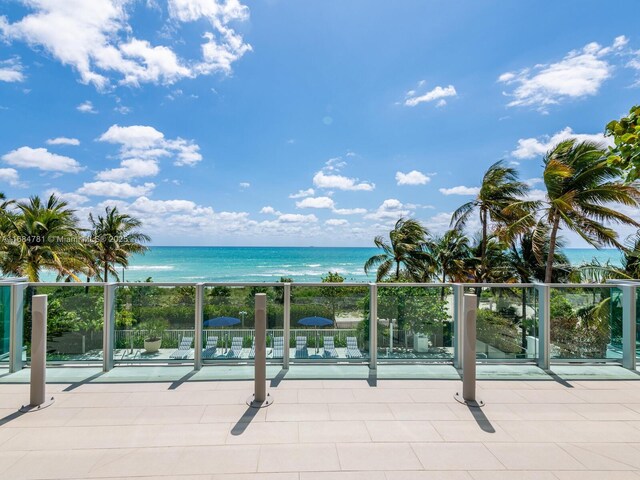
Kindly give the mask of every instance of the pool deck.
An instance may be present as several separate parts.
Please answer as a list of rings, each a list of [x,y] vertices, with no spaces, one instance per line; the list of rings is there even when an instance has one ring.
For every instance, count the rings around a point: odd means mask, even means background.
[[[120,367],[103,374],[98,368],[49,368],[48,392],[56,397],[54,405],[42,411],[20,415],[16,409],[28,400],[28,369],[12,375],[0,369],[0,479],[58,479],[101,478],[247,480],[509,480],[640,479],[640,375],[615,366],[558,366],[548,373],[529,365],[479,365],[478,397],[487,402],[483,409],[471,409],[454,401],[453,395],[462,387],[457,370],[447,365],[412,366],[381,365],[375,373],[356,365],[293,366],[286,373],[275,366],[268,368],[268,387],[276,403],[265,409],[249,409],[244,402],[252,391],[251,366],[211,366],[194,373],[189,367],[168,366]]]

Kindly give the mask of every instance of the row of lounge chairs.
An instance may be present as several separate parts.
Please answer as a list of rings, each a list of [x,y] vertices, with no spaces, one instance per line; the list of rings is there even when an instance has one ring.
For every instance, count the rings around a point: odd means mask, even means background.
[[[193,357],[193,337],[185,337],[181,338],[178,348],[174,352],[170,354],[170,359],[185,359]],[[211,359],[216,358],[218,338],[217,336],[211,336],[207,338],[205,347],[202,354],[202,359]],[[346,341],[347,345],[346,350],[346,354],[347,358],[362,358],[363,356],[358,347],[356,337],[347,337]],[[242,348],[243,337],[233,337],[231,347],[226,354],[226,358],[240,358],[243,347]],[[296,340],[295,358],[309,358],[307,343],[307,337],[299,336]],[[339,356],[336,350],[333,337],[327,336],[324,339],[324,345],[323,354],[324,358],[336,358]],[[284,350],[284,341],[283,337],[274,337],[273,342],[273,347],[272,358],[282,358]],[[250,351],[249,358],[255,358],[255,336]]]

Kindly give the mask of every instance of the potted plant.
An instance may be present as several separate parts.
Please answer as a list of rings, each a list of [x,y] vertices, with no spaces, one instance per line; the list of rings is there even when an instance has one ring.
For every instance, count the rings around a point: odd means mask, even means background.
[[[161,346],[163,333],[166,327],[166,322],[157,318],[156,320],[150,320],[145,322],[140,325],[140,329],[146,331],[146,334],[144,340],[144,348],[147,353],[157,353]]]

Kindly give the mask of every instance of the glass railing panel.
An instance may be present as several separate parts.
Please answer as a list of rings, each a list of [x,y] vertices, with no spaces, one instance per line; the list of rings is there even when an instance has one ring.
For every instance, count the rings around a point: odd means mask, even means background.
[[[61,283],[60,286],[31,286],[26,288],[24,300],[24,315],[23,344],[25,348],[27,362],[31,357],[31,337],[32,323],[31,308],[33,295],[47,294],[47,362],[78,363],[101,363],[103,358],[103,328],[104,306],[104,288],[100,286],[82,286],[71,283]]]
[[[405,361],[439,360],[450,361],[453,357],[453,309],[454,301],[452,288],[448,286],[394,286],[378,285],[378,361]]]
[[[183,286],[172,286],[154,285],[149,283],[119,285],[116,290],[114,350],[114,362],[129,363],[162,362],[177,363],[193,363],[195,332],[195,287],[187,285]]]
[[[267,361],[273,363],[282,363],[284,303],[284,286],[204,286],[203,313],[202,356],[204,364],[218,361],[253,362],[255,355],[255,294],[264,292],[267,296]]]
[[[11,287],[7,285],[8,286],[0,286],[0,364],[4,364],[9,362],[10,331],[11,303]]]
[[[477,302],[476,337],[476,351],[478,360],[487,359],[507,360],[512,359],[538,359],[539,346],[538,323],[538,297],[536,289],[532,287],[523,287],[515,285],[479,287],[465,287],[465,294],[476,294]]]
[[[622,356],[622,293],[620,289],[608,286],[586,286],[575,285],[564,287],[550,287],[550,359],[569,360],[620,360]]]
[[[367,362],[369,357],[369,288],[365,286],[354,286],[334,284],[307,286],[293,284],[291,288],[291,308],[289,344],[290,348],[290,361],[303,363],[310,362]]]

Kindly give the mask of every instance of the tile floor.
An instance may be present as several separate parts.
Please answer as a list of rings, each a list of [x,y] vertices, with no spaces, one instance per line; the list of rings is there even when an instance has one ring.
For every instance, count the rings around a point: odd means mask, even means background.
[[[244,405],[254,386],[250,380],[232,379],[224,368],[207,367],[195,375],[181,367],[118,368],[104,375],[90,369],[50,369],[48,391],[55,396],[55,403],[43,411],[19,415],[15,409],[28,401],[28,369],[15,374],[0,373],[0,479],[101,479],[298,480],[569,480],[573,479],[640,480],[640,375],[614,367],[556,367],[552,376],[528,366],[480,366],[478,396],[488,403],[482,410],[470,409],[452,399],[462,384],[450,367],[421,369],[380,368],[377,377],[353,367],[340,379],[323,379],[321,374],[293,366],[286,376],[272,370],[269,390],[276,403],[266,409],[254,410]]]

